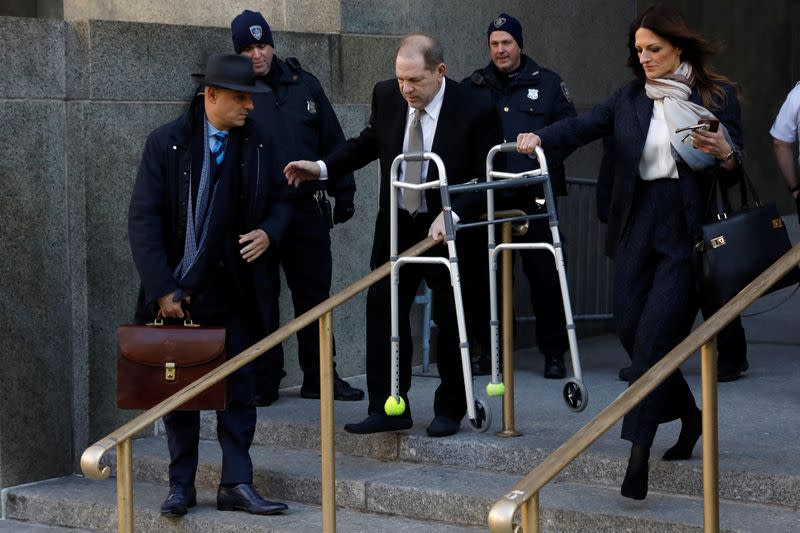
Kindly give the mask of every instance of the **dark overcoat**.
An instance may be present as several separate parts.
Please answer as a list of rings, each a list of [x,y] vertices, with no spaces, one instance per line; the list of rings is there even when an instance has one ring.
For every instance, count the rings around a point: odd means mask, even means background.
[[[239,255],[238,232],[244,226],[261,227],[276,244],[282,238],[291,215],[288,188],[282,176],[269,141],[259,140],[251,122],[230,131],[225,158],[216,176],[216,197],[210,215],[207,245],[191,271],[179,282],[173,274],[183,255],[186,232],[186,211],[189,192],[195,194],[202,169],[204,130],[204,109],[202,96],[196,96],[185,113],[175,120],[156,129],[148,136],[134,186],[129,208],[128,229],[132,255],[142,284],[137,307],[137,319],[151,320],[157,310],[157,298],[180,289],[192,298],[192,311],[222,323],[229,308],[229,289],[242,285],[242,269],[233,268]],[[273,268],[270,253],[258,259],[252,270],[257,288],[260,284],[265,292],[274,290],[272,276],[260,275]],[[267,281],[258,282],[259,276]]]
[[[596,106],[589,112],[557,122],[536,132],[542,138],[542,147],[547,154],[562,159],[579,147],[604,137],[611,137],[610,144],[613,148],[604,164],[605,169],[601,186],[610,189],[610,193],[602,196],[609,199],[606,250],[608,256],[614,257],[619,240],[630,217],[638,171],[639,163],[646,139],[653,111],[653,101],[646,95],[643,81],[635,80],[622,87],[604,102]],[[716,165],[698,173],[680,161],[677,165],[683,203],[682,208],[693,243],[699,240],[701,227],[710,197],[712,178],[719,178],[725,186],[739,179],[740,171],[729,172]],[[718,108],[713,108],[712,112],[726,127],[736,150],[742,149],[741,111],[735,88],[725,84],[726,102]],[[699,93],[695,88],[690,97],[691,102],[702,105]]]

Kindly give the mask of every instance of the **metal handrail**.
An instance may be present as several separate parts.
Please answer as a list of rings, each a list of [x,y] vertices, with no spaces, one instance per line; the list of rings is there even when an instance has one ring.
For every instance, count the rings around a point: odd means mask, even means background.
[[[629,387],[623,393],[523,478],[505,495],[491,507],[487,523],[493,533],[527,533],[539,531],[539,491],[637,404],[647,396],[695,352],[702,347],[702,411],[704,502],[704,530],[708,532],[719,531],[719,510],[716,387],[716,334],[800,262],[800,244],[798,244],[767,269],[718,311],[702,324]],[[522,523],[515,526],[512,520],[519,509]]]
[[[252,361],[287,338],[321,318],[320,338],[330,340],[330,312],[390,274],[391,264],[387,262],[337,293],[281,327],[274,332],[160,403],[146,411],[88,447],[81,456],[81,469],[87,477],[98,480],[107,479],[111,472],[109,467],[101,464],[103,456],[112,448],[117,447],[118,531],[128,533],[133,531],[132,466],[131,438],[163,416],[174,410]],[[427,237],[402,253],[403,257],[419,256],[439,242]],[[322,346],[320,358],[328,358],[321,366],[321,379],[326,377],[332,392],[332,351]],[[332,407],[328,405],[329,411],[320,422],[332,426],[322,431],[333,433]],[[323,497],[323,504],[327,503],[328,517],[333,511],[332,493],[329,489],[327,497]],[[335,524],[331,525],[329,518],[324,521],[327,531],[334,531]],[[329,475],[323,472],[323,481],[329,480],[332,489],[332,468]],[[332,450],[322,456],[327,456],[332,467]],[[326,409],[326,405],[321,405],[321,409]]]

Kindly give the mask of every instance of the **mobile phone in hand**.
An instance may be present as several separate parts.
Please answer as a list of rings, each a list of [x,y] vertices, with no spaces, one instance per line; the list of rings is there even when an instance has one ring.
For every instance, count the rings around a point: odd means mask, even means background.
[[[710,132],[717,132],[719,125],[719,120],[715,119],[701,119],[698,121],[698,125],[707,124],[708,126],[706,130]]]

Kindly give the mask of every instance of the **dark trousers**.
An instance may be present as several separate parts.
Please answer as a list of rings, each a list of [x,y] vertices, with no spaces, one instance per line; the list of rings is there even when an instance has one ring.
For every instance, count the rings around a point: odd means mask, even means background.
[[[461,421],[466,411],[466,403],[452,288],[448,271],[444,266],[408,264],[400,268],[399,301],[398,307],[400,347],[399,369],[400,393],[409,407],[408,392],[410,388],[412,352],[409,312],[420,282],[424,280],[432,291],[434,300],[433,318],[438,327],[437,362],[441,382],[435,393],[434,414]],[[370,414],[383,412],[384,403],[390,393],[391,381],[391,348],[390,344],[391,328],[390,314],[391,304],[391,287],[389,278],[385,278],[368,289],[366,314],[367,332],[367,378]],[[412,219],[405,210],[399,212],[398,248],[401,252],[426,237],[433,217],[429,215],[419,215]],[[425,255],[436,256],[446,255],[446,248],[441,245],[433,248]]]
[[[692,261],[692,244],[686,225],[678,180],[664,179],[650,182],[639,180],[630,219],[619,243],[615,265],[614,310],[617,332],[632,361],[632,383],[657,362],[689,334],[698,309]],[[675,420],[691,413],[696,406],[692,393],[680,370],[677,370],[623,418],[622,438],[638,445],[651,446],[659,424]]]
[[[741,318],[737,317],[718,333],[717,338],[718,361],[719,365],[737,366],[746,361],[747,351],[746,336],[741,322]],[[718,309],[709,308],[703,307],[701,310],[703,318],[707,319],[713,315]]]
[[[517,252],[521,258],[523,271],[529,282],[531,302],[536,319],[536,337],[539,351],[548,356],[560,356],[568,350],[568,339],[566,329],[566,323],[559,279],[553,255],[547,250],[529,250]],[[514,237],[514,242],[533,243],[552,243],[552,233],[547,219],[530,220],[528,231],[525,235]]]
[[[332,263],[330,229],[317,201],[311,194],[304,193],[296,199],[294,205],[295,209],[292,221],[280,246],[280,261],[292,297],[295,318],[299,316],[329,297],[332,279]],[[310,325],[297,333],[299,364],[305,375],[304,382],[308,384],[318,383],[319,379],[319,344],[318,321]],[[284,356],[282,348],[278,346],[257,360],[256,367],[258,386],[277,388],[283,374]],[[278,301],[276,297],[273,316],[278,320]]]
[[[556,356],[564,354],[569,349],[561,290],[553,255],[545,250],[514,251],[514,258],[521,257],[523,272],[529,281],[531,302],[536,319],[536,332],[538,349],[544,354]],[[488,249],[486,228],[474,228],[459,232],[457,236],[458,249],[463,283],[468,289],[463,291],[470,342],[479,341],[487,357],[489,352],[490,316]],[[553,243],[548,219],[530,220],[526,235],[513,237],[513,243]],[[497,258],[498,314],[502,295],[502,252]],[[502,225],[496,225],[496,243],[501,243]]]
[[[253,402],[254,386],[254,374],[251,362],[227,378],[228,388],[228,409],[217,412],[217,435],[223,457],[220,484],[229,485],[243,483],[252,483],[252,464],[249,452],[256,426],[256,409]],[[198,452],[200,421],[200,411],[174,411],[164,417],[170,455],[169,475],[170,485],[194,485],[198,461]],[[256,314],[231,317],[226,324],[228,335],[226,341],[227,353],[232,356],[260,340]]]

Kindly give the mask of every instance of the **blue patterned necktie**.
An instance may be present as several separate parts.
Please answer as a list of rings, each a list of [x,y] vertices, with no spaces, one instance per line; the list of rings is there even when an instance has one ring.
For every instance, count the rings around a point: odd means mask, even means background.
[[[226,139],[227,139],[228,132],[218,131],[212,135],[214,142],[211,147],[211,154],[217,166],[221,165],[222,161],[224,160]]]

